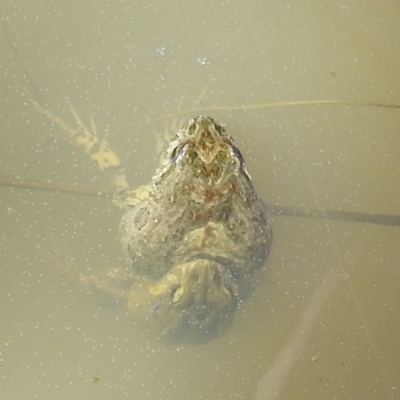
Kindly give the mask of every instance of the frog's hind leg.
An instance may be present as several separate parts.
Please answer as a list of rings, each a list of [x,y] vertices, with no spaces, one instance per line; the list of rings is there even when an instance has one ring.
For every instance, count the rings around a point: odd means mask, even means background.
[[[132,189],[129,185],[125,173],[118,156],[109,146],[105,137],[101,139],[98,134],[96,125],[93,118],[89,116],[90,125],[90,129],[85,123],[71,103],[67,99],[67,104],[74,118],[76,127],[72,127],[36,102],[31,99],[30,101],[39,113],[44,115],[50,122],[61,128],[61,129],[73,143],[84,150],[96,164],[99,169],[103,172],[112,174],[112,184],[116,190],[113,201],[115,205],[121,208],[128,208],[132,207],[148,197],[149,190],[149,186],[141,186],[136,189]]]
[[[117,154],[110,148],[107,142],[106,137],[100,138],[97,131],[96,125],[93,118],[89,116],[90,124],[90,129],[84,122],[72,104],[67,100],[68,106],[75,121],[76,127],[71,127],[60,118],[52,114],[31,98],[30,101],[39,113],[43,114],[52,123],[58,126],[74,144],[83,149],[96,164],[99,169],[103,172],[113,172],[113,178],[112,183],[117,188],[128,188],[129,186],[119,158]]]

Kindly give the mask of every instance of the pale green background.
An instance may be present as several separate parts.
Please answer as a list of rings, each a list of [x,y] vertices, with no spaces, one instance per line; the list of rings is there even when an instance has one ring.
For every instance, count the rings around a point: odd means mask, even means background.
[[[335,100],[400,104],[400,7],[398,1],[302,1],[61,1],[1,1],[0,51],[0,174],[19,177],[108,186],[108,180],[101,173],[27,102],[31,97],[64,119],[73,122],[63,98],[68,97],[84,117],[92,114],[102,135],[108,128],[110,145],[122,156],[133,185],[148,183],[157,166],[156,141],[175,122],[204,112],[224,123],[240,145],[260,196],[271,204],[376,213],[400,214],[400,110],[362,106],[330,105],[231,110],[233,106],[295,100]],[[116,235],[120,213],[109,201],[77,196],[0,187],[1,215],[0,274],[0,399],[122,399],[289,399],[395,399],[399,397],[400,355],[400,323],[399,228],[342,222],[331,222],[274,216],[274,248],[254,294],[238,311],[231,329],[220,338],[202,346],[162,346],[138,329],[123,307],[108,307],[57,272],[57,268],[78,268],[85,274],[124,264]]]

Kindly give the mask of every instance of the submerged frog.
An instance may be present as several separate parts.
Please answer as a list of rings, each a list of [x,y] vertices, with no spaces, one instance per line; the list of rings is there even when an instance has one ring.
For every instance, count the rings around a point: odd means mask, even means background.
[[[125,210],[120,226],[120,235],[123,248],[131,268],[128,273],[112,274],[113,278],[96,285],[96,278],[91,278],[90,283],[106,291],[115,293],[125,299],[132,314],[153,334],[166,342],[195,343],[205,342],[219,335],[229,327],[240,298],[243,282],[266,261],[272,241],[272,232],[263,203],[257,196],[242,156],[236,144],[223,127],[210,117],[198,116],[182,127],[170,142],[150,185],[135,190],[129,187],[124,173],[120,172],[114,180],[116,187],[113,203]],[[82,145],[102,170],[119,165],[119,159],[96,134],[89,131],[71,106],[79,129],[74,130],[34,102],[38,110],[69,133],[76,143]],[[119,290],[121,284],[126,288]]]

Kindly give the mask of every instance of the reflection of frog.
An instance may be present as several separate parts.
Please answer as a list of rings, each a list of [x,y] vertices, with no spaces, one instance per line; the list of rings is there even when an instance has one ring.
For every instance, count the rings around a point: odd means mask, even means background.
[[[232,138],[226,134],[224,128],[209,117],[200,116],[189,121],[176,135],[169,144],[161,164],[149,186],[134,190],[128,187],[123,173],[115,180],[117,187],[113,203],[126,210],[121,222],[120,233],[124,250],[132,267],[130,277],[134,282],[130,290],[126,291],[126,298],[131,312],[154,334],[169,342],[205,342],[225,330],[229,325],[238,302],[242,280],[265,263],[272,240],[272,232],[267,220],[262,202],[257,197],[241,154]],[[37,109],[68,132],[74,141],[84,146],[90,155],[102,169],[120,164],[118,158],[109,148],[84,126],[75,110],[71,107],[78,125],[78,130],[72,129],[35,103]],[[107,287],[102,283],[101,287],[110,292],[113,280],[108,280]]]

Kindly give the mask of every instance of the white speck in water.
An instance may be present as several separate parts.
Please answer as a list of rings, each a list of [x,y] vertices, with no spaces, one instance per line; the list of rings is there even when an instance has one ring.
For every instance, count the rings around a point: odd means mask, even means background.
[[[200,65],[206,66],[210,64],[210,62],[207,58],[203,57],[198,57],[197,60]]]
[[[160,56],[163,57],[165,57],[166,53],[166,48],[164,47],[160,47],[156,49],[156,58]]]

